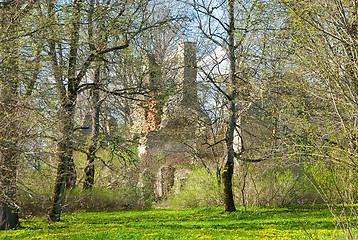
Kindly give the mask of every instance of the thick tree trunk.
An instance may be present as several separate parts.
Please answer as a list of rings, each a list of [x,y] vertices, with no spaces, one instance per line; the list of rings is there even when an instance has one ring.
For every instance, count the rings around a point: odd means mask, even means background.
[[[18,208],[16,204],[16,179],[17,161],[18,153],[16,149],[16,143],[10,143],[1,147],[0,159],[1,163],[0,175],[1,179],[0,186],[1,193],[0,200],[0,230],[6,230],[14,228],[19,226]]]
[[[61,210],[67,181],[69,172],[69,165],[72,160],[73,152],[72,143],[73,127],[74,109],[74,105],[66,106],[68,107],[63,106],[64,110],[62,112],[61,123],[62,140],[58,144],[57,148],[57,152],[59,160],[55,185],[52,200],[52,204],[50,208],[49,215],[50,220],[54,222],[60,221]]]
[[[89,153],[87,155],[87,165],[84,170],[85,172],[85,179],[83,187],[84,189],[88,189],[92,188],[94,184],[94,180],[95,168],[94,163],[96,152],[98,148],[98,142],[97,144],[99,132],[100,109],[100,102],[98,86],[100,79],[100,75],[101,67],[102,66],[98,65],[95,72],[94,77],[94,86],[91,92],[92,117],[92,129],[89,149]]]
[[[231,115],[229,119],[227,134],[226,148],[227,154],[225,164],[223,169],[222,178],[223,185],[224,191],[224,207],[226,212],[231,212],[236,211],[232,187],[232,181],[234,170],[234,156],[233,141],[235,125],[235,104],[232,100],[230,103],[229,114]]]
[[[50,53],[54,70],[54,75],[58,90],[61,97],[60,128],[61,134],[61,138],[58,143],[57,152],[59,159],[57,174],[52,200],[52,204],[49,211],[49,219],[54,222],[60,221],[60,217],[62,209],[62,204],[66,187],[71,188],[75,186],[76,178],[76,173],[73,158],[73,138],[74,122],[75,108],[78,92],[78,86],[81,79],[76,77],[79,42],[81,12],[81,7],[83,0],[74,0],[73,5],[73,9],[71,21],[72,26],[70,36],[70,46],[69,53],[67,78],[68,82],[67,91],[63,81],[63,73],[59,71],[61,68],[57,61],[56,45],[54,41],[49,40],[50,49]],[[49,1],[49,14],[51,17],[54,13],[54,6],[52,1]]]
[[[0,79],[0,189],[1,193],[0,198],[0,230],[5,230],[14,228],[19,225],[18,210],[16,203],[16,185],[17,159],[19,155],[18,146],[19,139],[21,134],[20,129],[21,125],[17,110],[18,99],[18,88],[19,84],[18,73],[18,45],[16,41],[8,41],[0,44],[0,60],[1,64]],[[0,29],[5,30],[0,33],[0,38],[4,38],[9,37],[6,29],[12,29],[16,27],[18,22],[11,18],[12,12],[17,10],[12,8],[12,4],[0,10]]]
[[[51,201],[52,203],[49,212],[49,218],[52,222],[56,222],[60,221],[61,210],[62,206],[62,202],[64,197],[65,187],[65,183],[67,178],[68,172],[68,158],[64,156],[61,156],[58,164],[56,181],[54,189],[53,196]]]
[[[229,26],[228,30],[229,46],[228,45],[229,53],[229,63],[230,67],[229,78],[230,87],[229,102],[228,117],[227,121],[228,127],[226,135],[226,148],[227,154],[225,164],[223,170],[222,176],[224,191],[224,206],[226,212],[231,212],[236,211],[234,202],[234,198],[232,188],[232,181],[234,170],[234,151],[233,144],[234,134],[236,123],[236,110],[235,106],[236,94],[236,89],[235,66],[235,54],[234,31],[235,28],[234,23],[234,0],[230,0],[228,4],[229,12]]]
[[[15,228],[19,226],[18,208],[17,210],[17,208],[7,204],[5,202],[1,202],[0,205],[0,230],[7,230]]]

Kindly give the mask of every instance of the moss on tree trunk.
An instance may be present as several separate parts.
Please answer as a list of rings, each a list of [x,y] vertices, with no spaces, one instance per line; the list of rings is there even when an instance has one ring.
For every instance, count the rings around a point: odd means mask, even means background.
[[[62,204],[64,196],[66,184],[68,173],[68,166],[69,158],[66,154],[62,152],[62,154],[60,153],[56,179],[55,186],[53,192],[53,196],[51,200],[51,206],[49,212],[49,220],[53,222],[57,222],[60,221],[61,210],[62,208]],[[62,149],[60,146],[58,150]]]
[[[232,212],[236,211],[235,205],[234,202],[234,198],[232,188],[232,184],[233,168],[233,164],[225,164],[225,166],[222,174],[222,178],[224,190],[224,203],[225,211],[228,212]]]

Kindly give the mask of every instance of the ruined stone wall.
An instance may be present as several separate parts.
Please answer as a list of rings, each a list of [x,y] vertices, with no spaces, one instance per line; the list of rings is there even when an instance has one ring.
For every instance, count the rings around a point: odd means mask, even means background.
[[[147,132],[157,130],[161,127],[160,126],[162,118],[162,105],[160,100],[160,93],[150,92],[149,95],[145,109],[145,116],[146,130]]]
[[[146,135],[149,131],[158,130],[160,126],[162,118],[163,108],[162,89],[161,72],[160,65],[153,54],[147,54],[147,58],[145,70],[146,75],[144,83],[144,90],[145,94],[139,96],[140,101],[136,102],[133,107],[134,111],[132,112],[131,116],[133,120],[132,132],[137,135],[142,136]]]
[[[169,99],[162,109],[163,103],[160,97],[160,85],[158,81],[159,72],[151,72],[149,80],[149,84],[153,89],[145,102],[142,113],[143,115],[140,121],[144,121],[144,135],[141,141],[141,159],[144,164],[146,169],[152,169],[153,175],[156,180],[154,184],[157,198],[161,198],[167,195],[174,182],[177,169],[187,164],[192,164],[195,160],[195,156],[200,155],[203,148],[200,141],[207,132],[205,129],[208,125],[208,118],[200,108],[197,95],[197,87],[196,78],[197,74],[196,63],[196,45],[192,42],[183,42],[178,44],[178,57],[177,88],[175,92]],[[151,69],[156,69],[155,66]]]

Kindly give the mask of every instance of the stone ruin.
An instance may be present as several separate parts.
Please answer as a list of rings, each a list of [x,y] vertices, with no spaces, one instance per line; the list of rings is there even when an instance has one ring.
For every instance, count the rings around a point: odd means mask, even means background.
[[[154,56],[148,55],[148,74],[146,86],[149,90],[149,94],[143,98],[136,108],[133,115],[134,124],[133,128],[135,133],[140,136],[139,151],[140,159],[144,163],[145,169],[139,179],[140,186],[145,187],[144,178],[148,179],[151,171],[153,181],[151,184],[155,191],[155,195],[156,199],[160,199],[168,195],[173,185],[183,185],[178,181],[185,181],[189,172],[184,166],[195,162],[197,157],[205,157],[209,155],[206,151],[202,141],[208,133],[207,128],[209,119],[200,107],[197,94],[196,44],[192,42],[181,42],[178,46],[178,50],[177,57],[178,61],[177,86],[175,93],[165,103],[161,95],[162,87],[162,80],[159,66],[155,61]]]

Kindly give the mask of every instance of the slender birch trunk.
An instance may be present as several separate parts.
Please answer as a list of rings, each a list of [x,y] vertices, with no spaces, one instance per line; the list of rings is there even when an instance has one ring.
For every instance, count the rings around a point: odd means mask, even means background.
[[[228,35],[229,47],[228,45],[229,53],[229,79],[230,89],[229,99],[228,118],[227,120],[228,126],[226,134],[226,159],[223,170],[222,176],[224,191],[224,207],[226,212],[231,212],[236,211],[232,187],[232,181],[234,170],[234,149],[233,145],[234,141],[234,134],[236,123],[236,108],[235,103],[237,92],[236,94],[235,63],[235,51],[234,32],[235,28],[234,21],[234,0],[229,0],[228,6],[229,8],[229,22]]]

